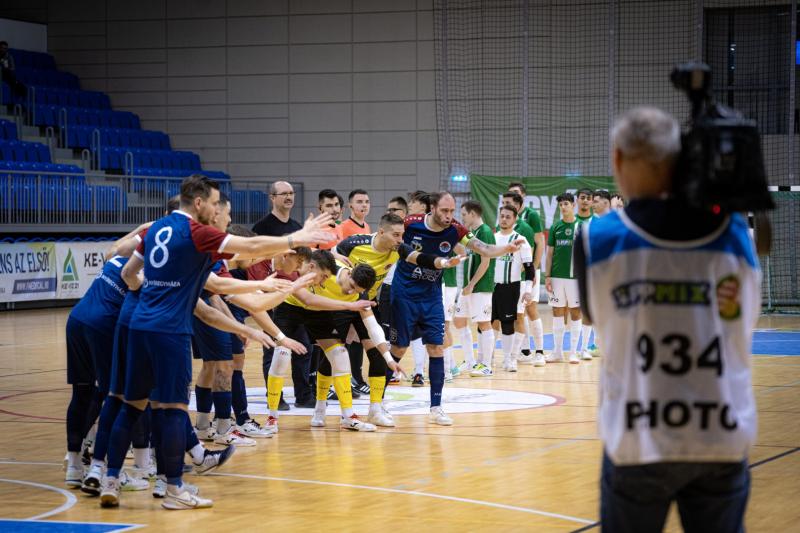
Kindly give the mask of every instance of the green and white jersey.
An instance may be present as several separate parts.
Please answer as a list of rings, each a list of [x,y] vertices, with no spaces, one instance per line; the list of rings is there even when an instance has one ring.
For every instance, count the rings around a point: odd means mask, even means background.
[[[525,221],[532,229],[533,233],[538,233],[543,231],[544,227],[540,216],[538,210],[534,209],[529,206],[525,206],[519,214],[519,219]]]
[[[594,215],[595,214],[591,213],[587,216],[583,216],[579,214],[576,214],[576,217],[577,221],[581,223],[589,221],[593,218],[594,218]]]
[[[456,274],[457,267],[450,268],[444,269],[442,277],[443,281],[445,287],[457,287],[457,272]]]
[[[550,269],[550,276],[553,278],[568,279],[574,279],[572,256],[575,233],[580,222],[577,218],[572,222],[566,222],[560,219],[554,223],[549,232],[547,244],[553,248],[553,252],[552,265]]]
[[[523,264],[532,262],[533,256],[531,247],[525,242],[517,252],[504,254],[496,259],[494,281],[498,284],[506,284],[514,282],[522,281],[523,275]],[[509,244],[521,236],[517,231],[513,231],[506,236],[500,232],[495,234],[495,240],[496,244],[501,245]]]
[[[473,292],[493,292],[494,288],[494,277],[495,259],[488,259],[470,250],[465,265],[463,279],[463,286],[467,286],[477,270],[481,261],[490,261],[489,267],[481,279],[475,285]],[[474,237],[483,242],[491,245],[495,244],[495,236],[488,224],[482,223],[473,233]]]

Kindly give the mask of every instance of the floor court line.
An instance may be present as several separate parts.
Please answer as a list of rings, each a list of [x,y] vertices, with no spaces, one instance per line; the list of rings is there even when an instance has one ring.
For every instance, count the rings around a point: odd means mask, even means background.
[[[74,506],[77,502],[77,498],[67,490],[44,484],[26,481],[4,478],[0,478],[0,482],[10,483],[34,487],[59,493],[66,498],[66,502],[56,508],[46,512],[24,519],[28,521],[38,520],[64,512]],[[55,463],[32,463],[35,464],[57,464]],[[3,464],[11,463],[3,461]],[[17,463],[20,464],[27,464],[25,463]]]
[[[390,488],[313,480],[308,480],[234,473],[214,473],[210,476],[227,477],[234,477],[270,481],[279,481],[303,484],[312,484],[345,488],[411,495],[458,502],[532,514],[590,525],[595,521],[582,518],[529,508],[513,506],[504,504],[425,492]]]

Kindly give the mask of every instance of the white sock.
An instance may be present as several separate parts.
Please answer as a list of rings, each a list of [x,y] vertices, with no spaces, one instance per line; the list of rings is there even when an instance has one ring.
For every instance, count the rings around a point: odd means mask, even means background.
[[[570,353],[576,353],[578,343],[582,325],[580,320],[575,321],[570,321]]]
[[[599,350],[600,348],[600,343],[598,331],[593,329],[593,338],[592,342]]]
[[[223,435],[227,433],[231,425],[230,418],[217,418],[217,426],[216,430],[218,434]]]
[[[269,412],[269,416],[273,416],[272,417],[277,419],[279,417],[278,412],[279,411],[270,409]]]
[[[526,338],[528,338],[526,334],[517,332],[513,336],[513,338],[511,350],[512,356],[516,356],[520,354],[523,343]]]
[[[492,366],[495,343],[495,335],[493,329],[490,328],[484,331],[481,331],[479,344],[482,348],[481,353],[481,362],[485,365],[491,368]]]
[[[136,468],[143,469],[148,468],[150,464],[150,448],[133,448],[134,460],[134,465]]]
[[[193,448],[191,448],[188,453],[191,455],[194,464],[201,464],[205,456],[205,449],[202,444],[197,443]]]
[[[453,360],[453,351],[452,346],[450,347],[444,348],[445,370],[445,372],[448,372],[455,366]]]
[[[530,339],[531,331],[529,318],[528,318],[526,314],[523,319],[524,327],[524,334],[526,339]],[[521,346],[521,349],[525,348],[530,349],[530,346]]]
[[[316,413],[325,415],[324,414],[326,413],[327,405],[327,400],[316,400],[315,409]]]
[[[353,409],[351,408],[343,408],[341,409],[342,413],[342,418],[350,418],[353,414]]]
[[[82,462],[80,457],[81,453],[77,452],[68,451],[68,466],[77,468],[82,466]]]
[[[589,338],[591,333],[592,325],[582,325],[581,330],[581,345],[583,349],[588,349],[589,345]]]
[[[504,362],[507,362],[511,360],[513,351],[513,346],[515,335],[501,334],[501,341],[504,358]]]
[[[424,366],[427,354],[427,352],[421,338],[411,340],[411,345],[414,362],[414,374],[424,374]]]
[[[543,323],[541,317],[531,322],[532,330],[532,335],[534,340],[534,344],[535,350],[543,350]]]
[[[558,354],[563,353],[563,340],[565,328],[565,317],[555,317],[554,315],[553,320],[554,352]]]
[[[105,461],[93,458],[91,461],[91,467],[97,467],[101,468],[101,469],[105,467]]]
[[[461,336],[462,350],[464,353],[464,359],[470,369],[474,364],[474,359],[473,340],[471,332],[469,326],[465,326],[459,330],[460,336]]]
[[[210,425],[210,413],[197,412],[196,421],[196,427],[199,429],[207,429]]]

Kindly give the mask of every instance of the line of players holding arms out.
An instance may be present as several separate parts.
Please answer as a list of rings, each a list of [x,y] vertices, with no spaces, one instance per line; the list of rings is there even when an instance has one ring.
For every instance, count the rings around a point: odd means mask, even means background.
[[[183,181],[180,196],[171,200],[166,217],[141,226],[115,243],[103,270],[70,315],[66,329],[69,382],[74,390],[67,414],[66,484],[98,496],[103,507],[118,506],[121,491],[149,489],[149,478],[156,478],[153,493],[165,509],[192,509],[212,506],[211,500],[200,497],[198,487],[182,480],[185,470],[205,475],[228,461],[237,445],[255,445],[251,437],[271,437],[278,432],[278,405],[292,353],[305,354],[306,346],[285,334],[303,327],[324,353],[317,372],[316,403],[311,426],[324,427],[328,392],[332,384],[341,405],[341,428],[358,431],[374,431],[376,425],[394,426],[393,418],[383,405],[384,386],[401,371],[398,363],[413,339],[420,339],[430,360],[431,424],[452,425],[440,404],[445,376],[459,370],[452,362],[449,333],[451,283],[446,280],[445,299],[442,294],[442,272],[450,272],[469,255],[466,270],[472,273],[457,307],[484,311],[477,279],[492,262],[477,257],[500,258],[504,267],[499,286],[505,296],[517,286],[515,302],[532,303],[532,289],[519,293],[521,269],[533,277],[531,243],[515,228],[519,208],[503,206],[496,242],[494,234],[474,233],[454,219],[455,201],[449,193],[416,194],[409,207],[402,198],[394,198],[374,234],[349,236],[328,251],[311,247],[329,247],[342,234],[333,230],[335,220],[320,201],[320,216],[307,218],[301,230],[281,237],[235,235],[250,232],[230,226],[230,201],[221,197],[216,183],[202,176],[191,176]],[[248,416],[242,371],[244,344],[248,340],[275,348],[267,379],[270,416],[263,427]],[[350,364],[345,342],[360,339],[369,360],[370,408],[367,422],[353,413]],[[188,417],[192,351],[204,360],[197,384],[198,429]],[[497,317],[503,326],[507,370],[521,342],[506,350],[507,325],[520,321],[516,312]],[[468,201],[462,215],[472,229],[481,230],[480,205]],[[491,348],[485,348],[480,363],[471,363],[473,375],[491,375]],[[88,473],[84,468],[86,438],[94,426],[95,432]],[[522,209],[522,186],[506,195],[512,205]],[[456,314],[456,324],[467,315],[481,326],[483,315],[466,310]],[[134,467],[129,475],[122,465],[132,445]],[[225,446],[218,451],[205,448],[198,437]],[[246,326],[243,319],[249,315],[261,329]],[[260,272],[259,279],[245,279],[244,271]],[[215,426],[208,423],[212,403],[215,410]],[[526,305],[530,317],[535,316],[535,305]],[[231,409],[237,414],[237,424],[230,423]],[[483,328],[480,340],[492,334]],[[567,209],[559,196],[563,217]],[[183,465],[187,453],[192,464]]]
[[[121,490],[141,490],[150,485],[143,477],[156,474],[154,494],[166,509],[193,509],[212,506],[211,500],[200,497],[197,487],[183,481],[185,454],[199,475],[213,470],[228,461],[248,426],[252,435],[264,437],[276,434],[279,394],[293,351],[303,353],[305,346],[285,334],[283,327],[303,325],[324,354],[317,376],[317,407],[312,423],[322,427],[328,388],[333,384],[341,406],[341,428],[359,431],[375,431],[375,425],[353,414],[349,357],[344,345],[352,329],[366,348],[371,367],[381,368],[382,380],[372,380],[370,418],[391,425],[392,419],[381,403],[387,373],[400,371],[399,362],[413,337],[421,336],[430,357],[431,423],[450,425],[453,421],[442,411],[444,319],[440,271],[457,265],[464,257],[450,254],[458,245],[491,258],[519,251],[523,238],[501,246],[483,243],[454,219],[455,201],[449,193],[430,194],[431,212],[402,218],[391,214],[382,217],[379,231],[371,237],[371,248],[378,258],[360,263],[350,252],[351,267],[337,262],[331,251],[308,249],[336,239],[329,213],[307,218],[302,228],[289,235],[244,237],[225,232],[230,222],[230,202],[221,200],[217,183],[197,174],[184,179],[178,201],[163,218],[143,226],[115,244],[112,256],[67,321],[67,376],[74,392],[67,413],[67,484],[99,497],[102,507],[118,506]],[[273,421],[262,429],[252,419],[231,428],[233,362],[221,350],[229,350],[230,333],[276,349],[268,375],[268,400]],[[212,441],[226,447],[209,451],[201,443],[188,415],[192,344],[206,362],[201,379],[211,384],[217,422]],[[372,311],[378,280],[373,264],[384,270],[396,262],[390,300],[392,347]],[[266,271],[291,268],[297,274],[292,281],[269,275],[260,280],[234,279],[227,267],[238,269],[268,260]],[[226,295],[227,301],[247,311],[262,330],[252,328],[231,317],[215,295]],[[97,418],[93,457],[85,474],[81,457],[82,441]],[[132,444],[135,470],[128,476],[121,467]],[[149,445],[155,452],[155,472],[151,472]]]

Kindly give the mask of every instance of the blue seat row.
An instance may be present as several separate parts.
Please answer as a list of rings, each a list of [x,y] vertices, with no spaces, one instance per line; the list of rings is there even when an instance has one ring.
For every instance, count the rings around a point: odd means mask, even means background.
[[[35,109],[35,117],[34,124],[38,126],[58,126],[60,109],[66,110],[68,125],[74,125],[135,129],[140,129],[139,117],[135,113],[120,111],[91,109],[78,107],[51,105],[37,105]]]
[[[15,123],[11,121],[4,120],[0,120],[0,140],[17,140],[17,128]]]
[[[27,162],[50,163],[51,159],[49,149],[45,144],[39,143],[11,140],[2,140],[0,143],[0,156],[3,160],[10,161]]]
[[[170,169],[160,168],[134,167],[132,174],[136,176],[171,177],[178,177],[183,178],[195,173],[204,175],[215,180],[222,181],[230,181],[230,175],[221,171],[204,170],[188,169]]]
[[[108,147],[130,147],[154,149],[171,150],[169,136],[165,133],[157,131],[117,128],[109,128],[89,126],[70,126],[67,131],[67,147],[87,148],[92,146],[92,135],[95,130],[99,130],[101,146]]]
[[[71,73],[51,69],[47,70],[27,67],[20,67],[16,69],[16,75],[18,80],[27,86],[48,87],[68,89],[80,89],[78,77]]]
[[[259,216],[269,210],[269,200],[266,192],[255,190],[241,190],[233,189],[231,192],[231,205],[235,213],[244,213],[251,215]]]
[[[82,176],[36,175],[22,175],[0,170],[0,191],[3,191],[0,202],[0,208],[5,209],[10,208],[17,211],[34,211],[41,210],[47,212],[73,213],[76,222],[82,219],[88,221],[88,213],[94,212],[109,213],[127,209],[127,194],[115,185],[97,185],[87,184]]]
[[[14,59],[16,68],[29,68],[53,70],[56,68],[55,62],[53,56],[49,54],[40,52],[17,49],[8,49]]]
[[[100,150],[100,169],[124,169],[126,153],[130,152],[133,157],[133,168],[181,169],[188,170],[201,170],[199,156],[193,152],[134,148],[106,147]]]
[[[6,170],[19,171],[42,172],[84,174],[84,170],[80,167],[75,165],[20,161],[14,161],[0,160],[0,171]]]
[[[53,105],[75,107],[91,109],[111,110],[111,105],[108,94],[96,91],[90,91],[44,87],[35,87],[35,101],[37,105]]]

